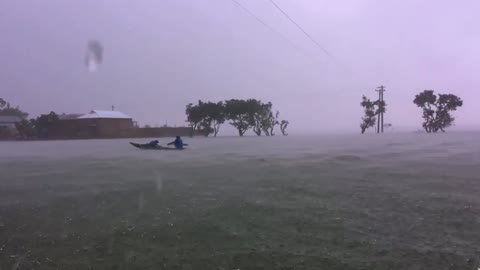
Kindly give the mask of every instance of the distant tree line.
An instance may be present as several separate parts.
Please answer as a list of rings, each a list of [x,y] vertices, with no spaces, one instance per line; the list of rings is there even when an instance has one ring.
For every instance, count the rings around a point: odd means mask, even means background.
[[[290,121],[279,119],[279,111],[273,112],[271,102],[264,103],[260,100],[252,99],[243,100],[239,99],[231,99],[226,101],[214,102],[204,102],[200,100],[195,105],[191,103],[186,106],[187,121],[193,129],[197,130],[201,129],[207,131],[208,135],[212,134],[216,137],[222,125],[227,122],[237,129],[239,136],[243,136],[248,130],[252,130],[256,135],[274,136],[276,126],[282,134],[287,135],[286,130]],[[452,94],[435,94],[433,90],[425,90],[415,96],[413,103],[423,110],[422,116],[424,120],[421,127],[428,133],[445,132],[445,129],[453,125],[455,120],[451,113],[464,105],[461,98]],[[20,139],[48,139],[53,137],[60,118],[54,111],[28,120],[28,113],[24,112],[18,106],[14,106],[0,97],[0,116],[16,116],[22,120],[15,124]],[[377,123],[379,115],[385,113],[387,105],[382,96],[382,100],[372,100],[363,95],[360,105],[365,109],[360,126],[362,134]],[[383,125],[391,128],[392,124]]]
[[[60,121],[59,116],[53,111],[48,114],[43,114],[36,118],[28,119],[30,120],[24,119],[20,122],[16,124],[16,128],[19,134],[20,138],[25,140],[38,139],[50,139],[54,137],[56,129],[58,126]]]
[[[211,134],[216,137],[219,132],[221,125],[228,121],[228,123],[237,129],[239,136],[243,136],[248,130],[252,130],[256,135],[260,136],[263,134],[267,136],[275,136],[275,127],[279,127],[281,133],[285,136],[287,135],[286,129],[290,123],[286,120],[280,120],[278,111],[274,114],[272,110],[272,102],[263,103],[260,100],[252,99],[243,100],[239,99],[231,99],[226,101],[214,102],[204,102],[200,100],[195,105],[191,103],[186,106],[187,121],[194,130],[201,129],[207,131],[207,136]]]
[[[14,107],[11,106],[10,103],[1,98],[0,99],[0,116],[14,116],[18,117],[22,120],[15,124],[16,129],[18,133],[19,139],[23,139],[27,140],[32,139],[47,139],[51,138],[54,134],[55,129],[58,125],[59,120],[60,121],[59,117],[56,113],[52,112],[48,114],[41,115],[36,118],[28,119],[28,113],[21,110],[18,106]]]
[[[424,90],[424,91],[416,95],[413,101],[413,103],[422,109],[424,122],[421,124],[427,133],[445,132],[445,129],[453,125],[455,120],[451,113],[464,105],[462,99],[455,95],[451,94],[440,94],[436,95],[433,90]],[[360,104],[364,109],[364,114],[360,126],[362,135],[369,127],[374,127],[378,119],[378,115],[385,113],[387,104],[384,100],[371,100],[365,96],[362,96],[362,100]],[[385,127],[392,127],[392,124],[386,124]]]

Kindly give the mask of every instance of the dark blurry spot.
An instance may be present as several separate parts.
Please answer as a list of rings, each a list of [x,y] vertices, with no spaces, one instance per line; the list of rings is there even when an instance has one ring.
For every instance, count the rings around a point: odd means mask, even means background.
[[[87,67],[89,71],[94,72],[98,70],[98,66],[102,63],[103,57],[103,47],[99,41],[95,40],[92,40],[88,42],[87,49],[87,53],[85,58],[85,62]]]

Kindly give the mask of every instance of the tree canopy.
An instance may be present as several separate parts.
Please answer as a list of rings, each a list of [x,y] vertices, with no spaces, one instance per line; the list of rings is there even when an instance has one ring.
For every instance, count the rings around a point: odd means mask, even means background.
[[[360,104],[364,109],[364,115],[362,118],[362,122],[360,125],[361,130],[361,134],[364,134],[367,129],[371,127],[374,127],[377,122],[377,116],[381,114],[386,112],[386,106],[387,106],[385,101],[375,100],[377,101],[372,101],[365,96],[362,96],[362,101]]]
[[[20,135],[21,139],[50,139],[55,133],[55,131],[58,126],[60,120],[58,116],[55,112],[50,112],[49,114],[45,114],[41,115],[37,118],[28,120],[24,119],[20,122],[16,124],[16,128]]]
[[[243,136],[247,130],[255,126],[255,119],[254,117],[255,111],[258,107],[257,105],[257,101],[252,99],[246,100],[231,99],[225,102],[225,111],[227,118],[230,122],[228,122],[238,130],[239,136]]]
[[[199,100],[197,105],[189,104],[186,107],[187,120],[194,129],[203,129],[207,131],[207,135],[212,134],[217,135],[220,129],[221,124],[225,123],[225,113],[224,106],[223,102],[219,102],[215,103],[211,102],[203,102]]]
[[[463,106],[463,102],[458,96],[451,94],[441,94],[435,95],[433,90],[424,90],[424,91],[416,95],[413,103],[419,107],[423,110],[423,116],[424,121],[422,125],[426,132],[431,133],[435,133],[439,131],[444,132],[446,128],[451,127],[454,123],[455,119],[450,113],[458,108]]]
[[[217,135],[222,124],[228,120],[230,125],[237,129],[239,136],[243,136],[248,130],[252,129],[255,134],[259,136],[263,134],[273,137],[275,125],[279,125],[278,116],[278,112],[274,115],[272,111],[273,104],[270,102],[264,103],[259,100],[253,99],[241,100],[243,99],[231,99],[226,101],[216,102],[204,102],[200,100],[194,105],[190,103],[186,107],[187,120],[194,129],[202,129],[206,130],[208,134],[212,134]],[[288,124],[283,126],[286,130]]]

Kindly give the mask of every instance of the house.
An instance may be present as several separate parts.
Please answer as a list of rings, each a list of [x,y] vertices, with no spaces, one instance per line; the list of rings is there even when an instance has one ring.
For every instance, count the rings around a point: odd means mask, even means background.
[[[77,118],[80,119],[128,119],[132,120],[133,119],[129,116],[121,112],[117,111],[107,111],[97,110],[93,110],[88,113]]]
[[[22,121],[21,117],[15,116],[0,116],[0,139],[13,139],[18,133],[18,132],[16,128],[16,123],[18,123]]]
[[[134,126],[132,118],[124,113],[117,111],[111,111],[93,110],[88,113],[77,117],[60,117],[60,127],[57,135],[62,138],[110,138],[127,137]]]
[[[84,114],[69,114],[61,113],[63,114],[59,115],[58,116],[60,120],[65,120],[76,119],[83,115]]]
[[[22,121],[22,120],[20,117],[16,116],[0,116],[0,127],[12,127],[14,128],[16,123],[18,123]]]
[[[101,138],[150,138],[184,136],[205,135],[203,131],[194,131],[192,127],[173,127],[151,128],[139,128],[130,116],[118,111],[111,111],[93,110],[88,113],[80,116],[73,117],[71,113],[58,118],[60,118],[58,129],[56,129],[56,138],[61,139],[78,139]]]

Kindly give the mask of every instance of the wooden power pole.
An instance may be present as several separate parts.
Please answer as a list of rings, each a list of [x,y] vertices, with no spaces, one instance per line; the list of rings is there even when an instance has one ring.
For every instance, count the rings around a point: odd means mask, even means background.
[[[383,114],[384,106],[384,98],[385,86],[382,85],[375,90],[375,91],[379,92],[379,100],[378,98],[379,104],[379,108],[380,112],[378,116],[377,131],[377,133],[383,133],[384,129],[384,112]]]

